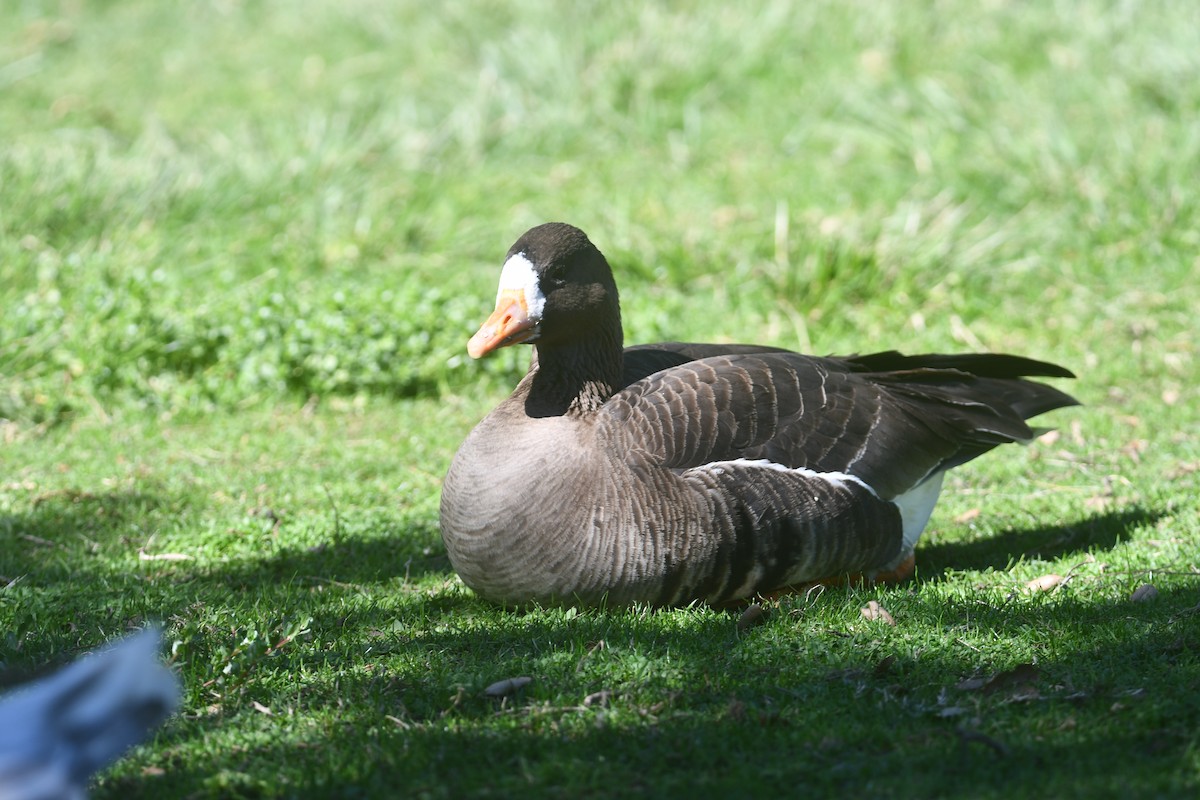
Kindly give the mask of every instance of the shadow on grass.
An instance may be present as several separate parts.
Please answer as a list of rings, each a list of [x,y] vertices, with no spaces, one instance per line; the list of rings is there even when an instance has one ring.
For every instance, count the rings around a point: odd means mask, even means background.
[[[385,591],[399,602],[343,602],[371,584],[452,575],[433,519],[400,513],[312,548],[295,547],[212,565],[165,564],[150,582],[137,570],[104,568],[116,594],[142,593],[131,602],[106,611],[99,587],[60,586],[80,606],[74,622],[102,627],[154,608],[189,619],[199,609],[242,608],[251,622],[270,608],[312,616],[310,636],[248,665],[244,683],[221,689],[223,714],[177,719],[140,758],[170,766],[160,778],[143,776],[138,758],[101,783],[96,796],[390,796],[397,785],[410,795],[662,796],[694,791],[715,796],[788,792],[802,784],[824,793],[864,792],[873,796],[972,796],[982,780],[1013,796],[1047,793],[1046,776],[1071,771],[1080,793],[1125,784],[1131,797],[1145,792],[1147,770],[1163,777],[1149,789],[1168,793],[1197,774],[1178,767],[1197,744],[1193,721],[1200,712],[1200,620],[1194,583],[1164,587],[1155,603],[1097,602],[1072,587],[1041,604],[989,604],[977,598],[933,600],[901,590],[881,590],[900,623],[895,635],[862,622],[857,611],[872,591],[836,590],[820,598],[830,626],[807,626],[801,599],[785,602],[766,626],[739,632],[734,614],[701,610],[659,614],[619,611],[500,613],[468,594]],[[1162,514],[1133,507],[1066,524],[1005,532],[970,542],[932,545],[918,551],[926,570],[1003,568],[1013,556],[1055,557],[1115,546]],[[0,517],[0,532],[37,537],[53,544],[28,543],[39,552],[60,552],[82,538],[117,540],[135,523],[171,513],[170,502],[149,493],[49,497],[27,515]],[[1008,669],[1030,645],[1037,650],[1037,698],[1029,701],[956,689],[962,679]],[[184,670],[201,681],[213,676],[222,635],[234,646],[241,634],[214,628]],[[955,644],[958,630],[983,631],[1019,646],[987,656]],[[482,689],[495,680],[527,674],[536,680],[527,690],[504,700],[487,698]],[[91,559],[73,559],[69,567],[40,567],[43,577],[89,579]],[[295,703],[300,726],[280,706],[272,717],[253,709],[252,703]],[[612,692],[608,707],[582,702],[598,690]],[[329,583],[336,591],[297,595],[294,588]],[[193,687],[192,702],[205,706],[209,690]],[[225,626],[240,619],[235,611],[216,614]],[[60,631],[49,636],[68,644],[79,636]],[[280,680],[295,684],[280,695]]]
[[[340,536],[333,530],[325,542],[311,547],[286,547],[259,558],[238,558],[194,571],[194,579],[241,590],[284,580],[357,584],[379,583],[399,577],[416,580],[433,574],[451,575],[450,563],[442,547],[436,519],[400,513],[375,525],[371,533]],[[42,556],[67,551],[81,552],[101,546],[140,543],[157,520],[180,515],[178,504],[155,493],[61,491],[37,498],[30,513],[0,515],[0,536],[10,537],[13,556],[7,569],[15,574],[43,569],[47,561]],[[1074,522],[1012,530],[963,542],[930,543],[919,547],[917,554],[921,578],[937,578],[949,570],[1004,569],[1017,557],[1052,559],[1076,552],[1109,549],[1130,538],[1134,529],[1155,523],[1163,513],[1139,506],[1111,511]],[[45,579],[62,570],[62,566],[46,570]]]
[[[918,545],[917,562],[921,579],[937,578],[949,570],[968,570],[1005,569],[1015,558],[1024,557],[1052,560],[1074,553],[1083,553],[1090,550],[1108,550],[1129,539],[1136,529],[1154,524],[1165,513],[1138,506],[1134,506],[1103,513],[1073,522],[1011,530],[965,542],[952,542]]]
[[[287,548],[262,558],[240,559],[216,566],[196,577],[225,584],[229,588],[243,589],[273,581],[292,579],[312,583],[324,582],[354,584],[380,583],[399,577],[416,580],[433,575],[453,576],[451,565],[441,543],[437,521],[398,515],[395,522],[382,525],[384,529],[402,531],[396,535],[340,537],[310,548]],[[1155,523],[1164,514],[1138,506],[1112,511],[1073,522],[1014,530],[970,541],[933,544],[918,548],[917,556],[922,579],[938,578],[949,570],[1005,569],[1014,558],[1031,557],[1050,560],[1077,552],[1110,549],[1130,538],[1136,529]]]
[[[436,522],[409,522],[403,525],[397,524],[393,529],[403,532],[393,536],[346,536],[310,547],[288,547],[261,558],[241,558],[198,572],[195,579],[221,584],[231,589],[245,590],[283,580],[292,580],[304,584],[369,584],[386,582],[398,578],[417,580],[432,574],[450,574],[450,562],[442,546]]]
[[[282,713],[270,718],[250,708],[250,689],[236,715],[257,732],[249,745],[221,739],[226,720],[202,717],[172,724],[159,746],[187,754],[164,777],[148,780],[133,771],[104,782],[96,796],[391,796],[399,785],[408,796],[448,797],[481,795],[558,797],[787,795],[799,784],[824,796],[834,791],[882,797],[1031,796],[1068,792],[1077,796],[1164,794],[1195,785],[1200,766],[1185,759],[1197,743],[1194,722],[1200,710],[1200,625],[1195,584],[1165,587],[1154,603],[1097,602],[1070,593],[1053,603],[1003,607],[912,601],[908,616],[952,626],[965,619],[1001,638],[1027,639],[1030,628],[1063,633],[1072,645],[1041,651],[1030,691],[1018,686],[992,691],[960,687],[962,678],[1009,668],[1013,663],[981,664],[975,651],[950,640],[914,651],[905,637],[858,622],[820,636],[795,630],[785,604],[773,622],[747,632],[737,631],[736,615],[701,612],[674,617],[625,611],[507,615],[485,630],[456,626],[451,615],[434,615],[355,660],[375,667],[321,676],[322,654],[297,654],[285,672],[307,676],[299,710],[320,720],[303,727]],[[504,699],[488,698],[482,690],[492,680],[524,674],[535,677],[528,689]],[[381,610],[363,615],[340,635],[376,646],[368,631],[390,621]],[[847,592],[825,600],[846,605],[847,618],[857,620],[858,595]],[[608,704],[586,705],[584,696],[602,690],[613,692]],[[313,630],[326,629],[335,621],[316,616]],[[458,611],[469,615],[479,603],[467,599]]]
[[[70,559],[99,550],[126,546],[132,551],[141,546],[161,522],[177,525],[183,510],[176,500],[148,492],[100,492],[56,491],[35,499],[29,512],[0,514],[0,546],[8,550],[4,570],[10,580],[20,574],[35,574],[40,582],[82,578],[91,568],[87,560],[64,562],[60,555]],[[194,570],[196,580],[216,581],[240,589],[290,579],[352,583],[372,583],[402,576],[416,579],[430,573],[448,572],[451,566],[441,544],[436,520],[401,512],[372,522],[370,530],[341,536],[333,523],[326,541],[313,547],[283,547],[261,557],[241,557]],[[176,562],[175,571],[182,575],[188,572],[187,562]]]
[[[138,523],[158,515],[168,508],[169,502],[158,494],[141,491],[93,492],[78,490],[59,490],[40,495],[32,499],[32,509],[26,513],[0,515],[0,536],[15,538],[14,549],[19,552],[18,541],[31,551],[40,548],[72,548],[78,546],[93,546],[119,540],[133,531]]]

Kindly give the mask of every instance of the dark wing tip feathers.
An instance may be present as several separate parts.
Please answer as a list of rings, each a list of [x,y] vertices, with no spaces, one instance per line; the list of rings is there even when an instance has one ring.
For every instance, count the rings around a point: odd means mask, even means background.
[[[924,369],[953,370],[984,378],[1015,379],[1029,377],[1075,378],[1075,374],[1060,365],[1019,356],[989,353],[979,354],[928,354],[908,356],[893,350],[864,355],[857,354],[840,358],[856,372],[892,372]]]
[[[1057,409],[1081,404],[1074,397],[1054,387],[1026,378],[1033,377],[1075,378],[1074,373],[1061,366],[1028,358],[1003,354],[927,355],[905,356],[895,350],[863,356],[851,356],[844,360],[854,371],[872,375],[875,380],[890,385],[905,384],[911,388],[923,386],[947,387],[959,382],[967,390],[960,394],[998,409],[1008,406],[1023,420]]]

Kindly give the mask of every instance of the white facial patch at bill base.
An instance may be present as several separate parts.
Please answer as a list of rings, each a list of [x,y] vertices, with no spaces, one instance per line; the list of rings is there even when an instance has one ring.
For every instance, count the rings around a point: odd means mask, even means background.
[[[524,299],[525,311],[530,321],[539,322],[542,318],[546,299],[540,288],[538,277],[533,265],[523,253],[517,253],[508,258],[504,265],[500,276],[497,295],[498,305],[501,297],[506,291],[518,291]]]

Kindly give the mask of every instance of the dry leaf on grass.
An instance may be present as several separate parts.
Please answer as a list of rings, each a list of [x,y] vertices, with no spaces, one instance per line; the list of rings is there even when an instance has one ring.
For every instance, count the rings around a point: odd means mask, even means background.
[[[1149,445],[1148,441],[1144,439],[1136,439],[1126,443],[1121,449],[1122,453],[1136,463],[1140,463],[1142,453],[1148,449]]]
[[[1188,462],[1182,462],[1173,467],[1166,472],[1166,477],[1170,479],[1177,479],[1196,472],[1200,470],[1200,461],[1192,461]]]
[[[859,610],[863,618],[872,621],[880,620],[891,626],[895,626],[896,622],[892,615],[876,601],[873,600]]]
[[[961,691],[982,691],[987,694],[1002,692],[1010,692],[1009,700],[1027,700],[1037,698],[1040,694],[1036,685],[1040,679],[1040,671],[1032,664],[1024,663],[986,678],[979,676],[965,679],[956,684],[955,688]]]
[[[1037,442],[1044,445],[1052,445],[1058,441],[1061,436],[1061,432],[1056,429],[1052,429],[1037,437]]]
[[[981,509],[977,507],[968,510],[953,518],[953,522],[957,524],[963,524],[972,521],[981,515]]]
[[[1026,583],[1026,588],[1033,591],[1046,591],[1051,590],[1063,584],[1067,580],[1062,576],[1053,573],[1040,576]]]
[[[504,697],[513,694],[531,683],[533,679],[527,676],[521,676],[506,679],[496,682],[488,686],[485,690],[485,694],[490,697]]]
[[[984,691],[990,693],[1007,689],[1035,683],[1040,679],[1040,672],[1033,664],[1023,663],[994,675],[987,682],[984,687]]]

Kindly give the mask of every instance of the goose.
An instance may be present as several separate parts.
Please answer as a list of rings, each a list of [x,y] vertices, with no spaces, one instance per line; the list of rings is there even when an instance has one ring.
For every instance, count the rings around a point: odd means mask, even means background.
[[[495,310],[467,343],[473,359],[516,344],[532,345],[530,367],[513,392],[474,428],[456,452],[442,485],[439,528],[452,565],[467,587],[488,601],[511,607],[542,605],[671,607],[699,602],[717,606],[853,575],[868,581],[903,581],[914,572],[914,547],[930,518],[946,472],[1005,442],[1028,442],[1037,434],[1024,420],[1077,402],[1072,396],[1026,377],[1072,378],[1071,371],[1056,365],[1005,354],[905,355],[892,351],[844,357],[816,357],[767,346],[670,342],[624,347],[618,292],[609,263],[584,232],[563,222],[530,228],[509,250],[500,274]]]

